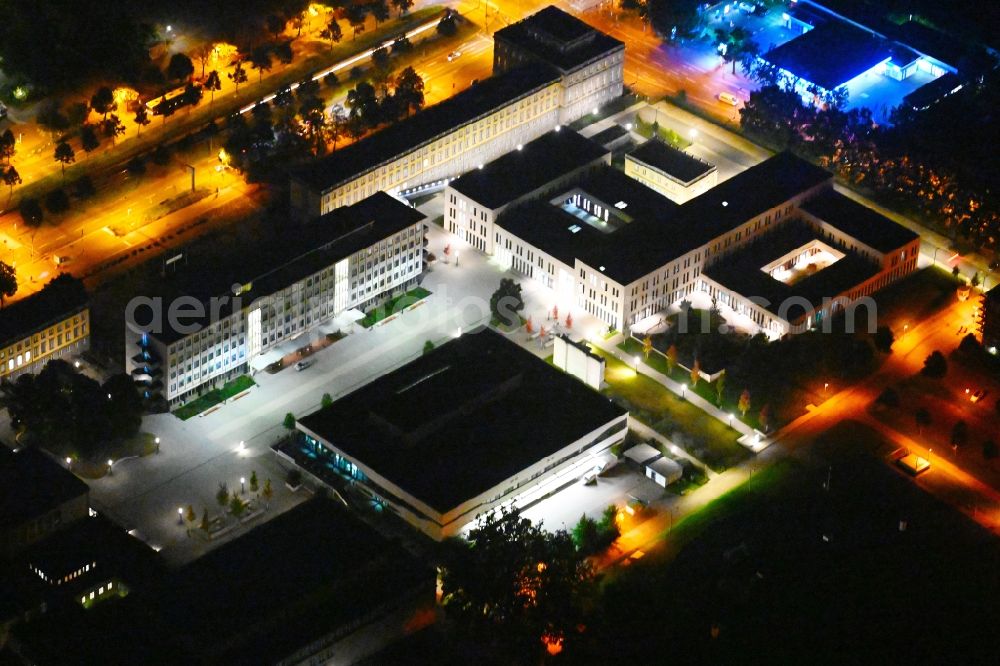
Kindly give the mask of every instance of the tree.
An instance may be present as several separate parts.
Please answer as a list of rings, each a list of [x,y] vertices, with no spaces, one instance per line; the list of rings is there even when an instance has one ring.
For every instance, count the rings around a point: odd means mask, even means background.
[[[390,12],[387,0],[374,0],[367,6],[374,19],[376,28],[378,27],[380,23],[388,20],[390,16]]]
[[[648,335],[643,338],[642,343],[642,349],[644,356],[644,358],[648,360],[650,354],[653,349],[653,343],[651,337]]]
[[[256,493],[258,492],[259,486],[258,478],[255,470],[252,470],[251,476],[249,481],[251,492]]]
[[[750,39],[753,34],[741,27],[736,27],[728,31],[720,29],[716,29],[716,37],[721,47],[720,54],[726,63],[732,63],[732,74],[735,75],[736,63],[743,63],[745,71],[749,71],[751,65],[759,51],[758,45]]]
[[[698,9],[701,0],[646,0],[648,6],[647,10],[650,22],[658,33],[665,36],[687,37],[697,32],[701,22],[701,16]]]
[[[193,83],[189,82],[185,87],[184,91],[182,94],[186,103],[189,107],[189,111],[200,102],[203,96],[203,91],[201,87]]]
[[[265,17],[265,23],[268,30],[273,34],[276,40],[285,29],[286,25],[286,21],[282,16],[275,14],[271,14]]]
[[[722,403],[726,380],[726,375],[724,370],[716,380],[715,385],[717,396],[717,404],[721,405]]]
[[[889,326],[878,326],[874,336],[874,343],[877,350],[884,353],[891,353],[891,348],[894,342],[894,336]]]
[[[984,459],[988,460],[992,460],[996,458],[1000,452],[996,443],[993,439],[987,439],[982,446],[982,454]]]
[[[37,200],[32,198],[22,199],[19,208],[19,212],[25,224],[31,227],[39,227],[43,220],[43,212],[41,206]]]
[[[141,128],[151,122],[148,116],[148,111],[146,105],[140,102],[135,112],[134,121],[137,126],[137,136],[141,135]]]
[[[954,425],[951,432],[950,442],[953,449],[957,450],[958,448],[967,445],[969,434],[968,424],[963,420],[958,420]]]
[[[96,191],[90,176],[85,174],[76,180],[73,186],[74,196],[81,199],[86,199],[94,195]]]
[[[932,422],[931,414],[925,407],[919,407],[915,413],[915,419],[920,433],[922,434],[924,428],[930,425]]]
[[[407,115],[420,109],[424,106],[425,100],[424,93],[425,87],[423,79],[413,68],[408,66],[397,76],[395,83],[395,95],[399,100]]]
[[[980,282],[980,278],[978,272],[974,272],[970,279],[970,285],[974,288],[979,286]]]
[[[937,378],[943,378],[947,373],[947,361],[941,351],[935,350],[925,359],[923,368],[920,372],[928,377]]]
[[[435,345],[431,340],[426,340],[423,346],[423,354],[425,355],[431,353],[435,349]]]
[[[238,93],[239,85],[247,81],[247,75],[245,69],[244,69],[242,60],[236,60],[232,66],[234,70],[226,75],[235,85],[237,94]]]
[[[65,140],[58,142],[54,150],[54,160],[62,164],[62,175],[65,176],[65,165],[75,162],[75,152]]]
[[[898,393],[893,387],[888,387],[882,391],[876,400],[876,402],[890,408],[897,408],[900,404],[900,398]]]
[[[678,352],[677,348],[675,344],[671,344],[668,348],[665,355],[668,368],[668,374],[672,374],[673,370],[677,363],[678,356]]]
[[[229,511],[235,518],[239,519],[245,511],[246,505],[235,491],[230,498],[229,503]]]
[[[414,47],[406,35],[404,34],[398,36],[393,42],[391,49],[393,55],[401,55],[407,53],[412,52]]]
[[[588,555],[594,553],[598,550],[597,544],[599,537],[597,522],[593,519],[588,517],[584,514],[573,528],[571,534],[574,544],[578,551]]]
[[[16,272],[12,266],[4,262],[0,261],[0,309],[3,308],[5,299],[11,297],[17,292],[18,286]]]
[[[2,172],[2,179],[5,185],[7,185],[10,189],[8,200],[8,205],[9,203],[15,186],[22,184],[22,179],[14,166],[9,166]]]
[[[967,355],[974,355],[981,351],[982,347],[978,339],[975,334],[969,333],[963,337],[959,344],[958,349],[961,352]]]
[[[189,504],[187,508],[186,515],[185,517],[188,522],[193,524],[197,519],[197,515],[192,505]]]
[[[448,12],[438,23],[436,27],[436,31],[439,35],[447,37],[450,36],[454,36],[457,32],[457,26],[455,17],[452,12]]]
[[[12,130],[8,128],[0,136],[0,155],[5,161],[7,165],[10,165],[10,160],[16,153],[16,140]]]
[[[374,87],[367,82],[362,81],[347,93],[346,102],[349,109],[349,117],[358,120],[363,128],[374,128],[380,123],[380,111],[377,97]]]
[[[356,38],[358,34],[364,32],[364,26],[368,11],[367,5],[353,3],[346,8],[346,17],[353,30],[352,40]]]
[[[375,69],[387,76],[387,73],[391,65],[391,56],[389,48],[382,46],[373,51],[371,55],[371,60]]]
[[[746,414],[749,410],[751,406],[751,398],[749,390],[745,388],[742,392],[740,396],[738,404],[738,408],[745,419]]]
[[[107,137],[111,138],[114,146],[117,137],[122,135],[126,132],[125,127],[117,115],[112,113],[109,117],[102,121],[101,126],[103,134]]]
[[[169,80],[178,82],[188,79],[193,76],[195,70],[191,59],[186,55],[182,53],[174,53],[171,57],[168,63],[166,74]]]
[[[332,17],[325,28],[321,31],[320,36],[324,39],[329,40],[331,44],[331,49],[333,49],[337,43],[339,43],[343,37],[342,30],[337,19]]]
[[[47,210],[52,213],[57,214],[67,211],[70,207],[70,201],[68,196],[63,189],[57,188],[47,192],[44,198],[44,203]]]
[[[582,621],[582,603],[590,590],[593,580],[593,571],[569,534],[561,530],[551,534],[521,517],[518,509],[502,509],[489,512],[469,534],[468,541],[453,539],[442,544],[440,560],[440,576],[443,608],[459,624],[464,632],[479,640],[489,641],[493,652],[505,650],[522,661],[539,661],[543,638],[562,641],[577,633],[576,628]]]
[[[219,486],[216,495],[216,499],[221,508],[225,508],[228,504],[230,495],[227,484],[223,482],[219,484]]]
[[[294,60],[294,54],[290,42],[285,41],[274,45],[271,48],[273,56],[283,65],[288,65]]]
[[[696,357],[690,371],[690,376],[691,384],[692,388],[696,387],[701,378],[701,370],[700,361]]]
[[[270,477],[265,482],[262,490],[262,494],[268,506],[273,496],[273,489]]]
[[[100,144],[100,140],[93,125],[86,124],[81,127],[80,134],[81,146],[86,153],[89,154],[98,148]]]
[[[403,15],[413,6],[414,2],[413,0],[391,0],[392,6],[399,10],[399,14],[400,18]]]
[[[221,89],[221,78],[217,70],[211,70],[209,73],[203,84],[203,89],[210,91],[211,95],[210,103],[214,101],[214,94]]]
[[[249,61],[252,68],[257,70],[259,75],[260,82],[264,71],[270,71],[272,67],[272,60],[270,48],[266,45],[262,45],[252,50],[249,56]]]
[[[283,425],[286,429],[291,430],[295,430],[296,421],[295,417],[293,413],[289,412],[285,416],[283,420]]]
[[[109,112],[117,110],[117,104],[114,98],[113,91],[108,87],[102,85],[94,94],[91,99],[91,108],[97,113],[102,114],[102,118],[106,118]]]
[[[519,322],[519,312],[524,309],[524,304],[521,285],[510,278],[502,278],[499,286],[490,299],[490,310],[495,320],[508,326],[513,326]]]

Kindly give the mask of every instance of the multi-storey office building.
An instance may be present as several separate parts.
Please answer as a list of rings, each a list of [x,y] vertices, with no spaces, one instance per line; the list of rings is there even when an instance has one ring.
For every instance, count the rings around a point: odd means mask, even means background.
[[[561,371],[488,328],[451,341],[356,390],[297,422],[302,447],[333,465],[377,502],[436,540],[457,534],[467,524],[499,505],[512,503],[522,506],[576,478],[593,467],[595,458],[626,437],[628,412],[571,375]]]
[[[51,281],[40,291],[0,310],[0,378],[13,379],[22,374],[36,372],[49,360],[77,356],[89,349],[90,336],[88,295],[81,282],[67,274],[62,274]]]
[[[276,248],[260,267],[247,266],[247,259],[231,274],[215,266],[206,276],[193,271],[185,276],[184,285],[158,301],[150,301],[150,307],[163,313],[159,320],[147,320],[140,309],[126,326],[126,357],[133,376],[146,388],[148,396],[161,395],[172,405],[183,402],[220,379],[227,379],[247,371],[249,361],[287,340],[297,337],[351,308],[366,308],[417,283],[424,268],[425,227],[423,214],[382,192],[353,205],[331,212],[289,234],[288,248]],[[183,303],[199,313],[183,322],[168,321],[171,304]]]
[[[570,123],[623,94],[625,44],[595,29],[579,19],[551,5],[538,12],[494,33],[494,74],[529,64],[543,63],[556,68],[560,75],[560,123]]]
[[[554,128],[559,122],[559,74],[549,66],[537,65],[510,71],[482,81],[448,99],[381,130],[322,159],[293,171],[290,182],[292,207],[298,216],[308,218],[326,213],[338,207],[352,204],[379,191],[395,194],[410,187],[444,181],[504,154]]]
[[[527,199],[542,197],[548,192],[553,193],[574,178],[601,165],[610,165],[611,153],[594,142],[569,129],[557,128],[480,168],[474,169],[451,182],[445,189],[444,228],[487,254],[494,254],[494,223],[499,215],[509,207]]]
[[[683,203],[703,193],[718,184],[718,175],[716,167],[671,146],[662,141],[653,139],[645,142],[625,155],[625,173],[677,203]]]
[[[920,238],[892,221],[834,192],[830,173],[783,152],[713,188],[680,206],[618,171],[606,167],[571,182],[554,194],[506,210],[494,224],[494,254],[507,266],[556,290],[561,304],[581,308],[613,328],[623,330],[698,291],[708,293],[773,336],[802,330],[917,268]],[[746,262],[761,261],[753,270],[740,258],[747,253]],[[782,237],[771,234],[788,226]]]

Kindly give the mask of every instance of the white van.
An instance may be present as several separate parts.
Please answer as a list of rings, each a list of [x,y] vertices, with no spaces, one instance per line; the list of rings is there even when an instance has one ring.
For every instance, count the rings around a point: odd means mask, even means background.
[[[733,106],[737,106],[739,103],[739,99],[734,95],[727,92],[723,92],[718,94],[718,98],[720,101]]]

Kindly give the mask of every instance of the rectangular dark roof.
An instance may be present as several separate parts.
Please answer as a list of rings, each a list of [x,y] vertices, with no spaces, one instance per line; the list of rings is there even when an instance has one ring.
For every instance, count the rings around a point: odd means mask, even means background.
[[[551,64],[566,73],[597,58],[625,48],[624,43],[602,32],[553,5],[549,6],[520,21],[503,28],[494,34],[495,40],[508,42],[530,53],[543,62]]]
[[[616,169],[605,167],[566,185],[567,193],[579,190],[603,202],[610,208],[615,207],[615,216],[625,221],[623,228],[604,232],[586,223],[547,200],[536,200],[507,210],[496,220],[499,226],[569,266],[573,266],[576,258],[589,255],[597,248],[603,248],[608,254],[627,253],[631,250],[621,242],[625,228],[651,220],[664,225],[678,208],[677,204]]]
[[[742,296],[767,299],[759,304],[774,314],[779,314],[779,309],[792,297],[804,299],[818,309],[822,307],[824,298],[833,298],[878,273],[880,269],[878,265],[828,239],[823,238],[803,220],[793,220],[758,238],[752,244],[705,268],[702,274]],[[804,277],[789,285],[774,278],[760,269],[772,261],[813,240],[821,240],[846,254],[838,261],[808,277]],[[793,322],[804,314],[803,307],[795,306],[785,313]]]
[[[599,144],[605,146],[615,141],[620,138],[629,134],[628,130],[627,130],[619,124],[614,124],[590,137],[591,141]]]
[[[638,220],[616,232],[615,245],[598,246],[580,258],[588,265],[595,268],[605,267],[604,273],[624,286],[648,274],[670,261],[706,244],[726,231],[735,227],[811,188],[832,180],[832,175],[823,169],[801,159],[786,150],[726,180],[670,212],[667,222],[662,214],[645,214]]]
[[[0,346],[17,341],[29,335],[78,312],[87,305],[88,297],[82,282],[67,274],[62,274],[52,280],[40,291],[14,303],[9,304],[0,310]]]
[[[885,253],[897,250],[918,238],[917,234],[875,211],[833,190],[830,190],[803,203],[803,210],[835,227],[880,252]]]
[[[326,408],[302,418],[299,423],[359,463],[363,463],[416,498],[443,513],[472,498],[627,412],[606,398],[488,328],[466,334],[347,395]],[[395,415],[391,423],[384,420],[391,410]]]
[[[509,152],[479,169],[468,172],[451,183],[450,187],[490,209],[495,209],[526,195],[565,175],[602,159],[608,154],[602,146],[568,128],[551,131],[525,145],[522,149]]]
[[[962,88],[964,83],[961,78],[951,72],[947,72],[936,79],[918,88],[903,98],[903,103],[918,111],[923,110]]]
[[[324,158],[292,170],[292,176],[319,191],[330,189],[410,152],[442,135],[491,113],[559,79],[558,73],[547,66],[535,65],[513,70],[490,77],[443,101],[343,148]]]
[[[280,290],[422,220],[427,217],[414,208],[383,192],[376,193],[352,205],[338,208],[312,221],[299,226],[271,251],[242,255],[227,266],[214,265],[197,267],[185,266],[177,276],[162,283],[169,295],[189,295],[203,301],[231,293],[231,286],[251,284],[251,289],[239,295],[241,306],[248,306],[256,299]],[[186,336],[169,327],[161,333],[150,333],[157,339],[169,344]],[[228,316],[230,311],[224,307],[219,316]],[[211,323],[207,318],[202,325]]]
[[[32,447],[23,448],[11,455],[0,457],[0,526],[7,527],[38,517],[67,501],[85,494],[89,491],[88,485],[42,452]]]
[[[660,140],[650,139],[627,154],[633,159],[662,172],[683,184],[688,184],[716,170],[715,166],[688,154]]]
[[[886,40],[854,26],[840,21],[830,21],[819,26],[766,53],[764,59],[798,77],[828,90],[834,89],[893,56],[892,44]]]
[[[968,45],[948,35],[916,21],[907,21],[898,25],[889,23],[890,37],[920,52],[956,68],[965,58],[968,52],[977,47]]]

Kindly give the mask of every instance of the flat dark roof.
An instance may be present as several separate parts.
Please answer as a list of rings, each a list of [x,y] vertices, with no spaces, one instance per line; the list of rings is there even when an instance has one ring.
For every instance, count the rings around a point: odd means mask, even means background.
[[[951,72],[947,72],[936,79],[918,88],[903,98],[903,103],[917,110],[921,110],[932,105],[941,99],[950,95],[963,87],[963,82],[961,78]]]
[[[760,297],[768,300],[760,304],[774,314],[779,314],[779,310],[787,299],[794,297],[804,299],[818,309],[822,306],[824,297],[832,298],[877,274],[880,269],[875,263],[822,236],[803,220],[793,220],[758,238],[754,242],[704,269],[703,274],[723,286],[745,297]],[[813,240],[820,240],[846,254],[840,260],[810,276],[801,278],[790,285],[773,278],[760,269],[772,261]],[[804,314],[804,309],[797,305],[788,309],[787,316],[794,320]]]
[[[25,447],[8,456],[0,457],[0,526],[7,527],[38,517],[57,507],[64,502],[88,493],[89,486],[42,452],[32,447]]]
[[[807,190],[833,180],[830,173],[785,151],[724,181],[666,214],[644,214],[635,222],[616,232],[615,243],[598,246],[579,258],[593,268],[605,267],[603,272],[624,286],[650,273],[669,261],[706,244],[722,234]]]
[[[82,282],[68,274],[61,274],[52,280],[40,291],[0,309],[0,347],[15,342],[30,334],[45,328],[83,309],[88,304],[88,297]]]
[[[978,49],[978,47],[964,43],[947,34],[934,29],[916,21],[907,21],[898,25],[891,23],[887,25],[891,37],[916,50],[951,66],[957,68],[971,51]]]
[[[328,407],[300,419],[300,424],[356,461],[366,465],[414,497],[445,513],[627,412],[605,397],[489,329],[481,329],[450,341],[427,354],[341,398]]]
[[[591,141],[604,146],[630,133],[627,130],[619,124],[615,124],[590,137]]]
[[[545,200],[536,200],[509,209],[502,214],[496,222],[500,227],[572,268],[576,258],[596,244],[610,242],[610,237],[616,233],[606,234]]]
[[[356,252],[423,220],[426,216],[414,208],[383,192],[376,193],[352,205],[338,208],[316,219],[298,226],[270,251],[240,256],[228,266],[215,265],[195,267],[184,265],[176,275],[164,280],[164,296],[189,295],[204,301],[216,296],[231,295],[232,284],[251,285],[250,289],[240,295],[241,306],[248,306],[257,298],[278,291],[347,257]],[[150,334],[168,345],[186,336],[169,327],[161,333]],[[228,316],[230,310],[223,309],[221,316]],[[210,323],[207,318],[202,325]]]
[[[833,90],[880,63],[894,56],[894,46],[886,40],[842,21],[830,21],[815,28],[766,53],[763,58],[769,62],[805,80],[828,90]],[[911,57],[901,65],[910,62],[916,54],[909,52]],[[905,57],[897,54],[896,58],[905,59]],[[896,51],[901,51],[901,47],[896,47]]]
[[[803,203],[802,209],[816,217],[823,220],[876,250],[884,254],[898,249],[918,238],[917,234],[875,211],[833,190],[830,190]]]
[[[523,146],[522,151],[514,150],[479,168],[466,173],[450,184],[455,190],[489,208],[494,209],[517,199],[571,172],[602,159],[609,152],[599,144],[568,128],[561,128],[547,133]]]
[[[658,139],[650,139],[628,153],[630,157],[646,165],[659,170],[684,184],[689,184],[702,177],[716,170],[715,166],[688,154]]]
[[[453,96],[333,153],[329,156],[292,170],[292,177],[302,181],[319,192],[330,189],[411,151],[445,133],[450,132],[558,80],[560,75],[554,70],[542,64],[516,69],[490,77]]]
[[[625,47],[624,43],[602,32],[553,5],[549,5],[538,12],[494,33],[494,40],[506,41],[532,53],[535,57],[556,67],[565,73],[594,59]]]

